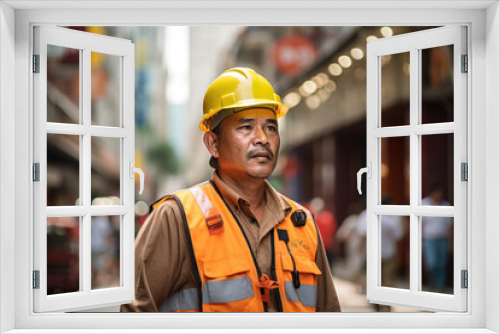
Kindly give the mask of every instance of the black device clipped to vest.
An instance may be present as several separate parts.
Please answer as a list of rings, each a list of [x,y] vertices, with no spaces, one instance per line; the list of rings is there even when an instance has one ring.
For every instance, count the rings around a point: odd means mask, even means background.
[[[292,277],[293,284],[295,288],[295,289],[299,289],[301,285],[300,280],[299,272],[296,268],[296,263],[288,244],[289,240],[289,238],[287,230],[283,230],[277,229],[279,240],[285,242],[286,246],[291,258],[293,266]]]
[[[307,221],[307,217],[306,213],[302,210],[296,210],[296,211],[292,213],[291,217],[292,223],[293,221],[294,226],[301,227],[305,225]]]

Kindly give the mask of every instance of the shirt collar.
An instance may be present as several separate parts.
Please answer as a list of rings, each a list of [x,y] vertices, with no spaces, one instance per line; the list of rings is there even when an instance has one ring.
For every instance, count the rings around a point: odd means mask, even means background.
[[[265,193],[266,199],[266,205],[277,219],[279,223],[284,220],[292,208],[287,200],[279,193],[265,180],[266,189]],[[227,204],[230,205],[232,210],[236,209],[236,210],[240,209],[244,212],[249,212],[250,205],[249,201],[240,196],[223,181],[215,171],[212,176],[212,180],[219,189]]]

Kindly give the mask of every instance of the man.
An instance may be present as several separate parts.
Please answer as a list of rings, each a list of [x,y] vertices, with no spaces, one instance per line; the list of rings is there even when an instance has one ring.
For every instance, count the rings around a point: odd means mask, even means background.
[[[280,143],[277,119],[285,114],[288,108],[282,104],[267,80],[249,68],[234,68],[224,72],[209,86],[204,98],[203,109],[204,115],[199,127],[204,133],[204,143],[211,155],[210,164],[215,170],[211,181],[164,197],[153,204],[151,213],[136,239],[136,298],[131,304],[122,306],[122,311],[196,311],[211,312],[314,311],[341,311],[324,249],[311,214],[299,205],[275,191],[266,181],[276,166]]]

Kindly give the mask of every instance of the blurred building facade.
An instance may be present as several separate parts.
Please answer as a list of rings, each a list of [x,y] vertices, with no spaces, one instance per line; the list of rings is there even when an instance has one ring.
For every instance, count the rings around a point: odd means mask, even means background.
[[[365,203],[366,185],[363,181],[363,196],[359,195],[356,188],[356,175],[359,169],[366,166],[366,45],[370,40],[427,29],[433,27],[247,27],[235,40],[223,67],[250,66],[270,80],[285,104],[292,107],[288,115],[280,120],[280,131],[282,142],[279,168],[273,176],[273,184],[290,197],[305,204],[317,196],[324,200],[326,209],[333,212],[339,224],[348,216],[350,206]],[[453,82],[452,49],[445,47],[422,52],[422,123],[448,122],[453,121]],[[409,54],[399,54],[381,59],[382,83],[382,126],[409,125]],[[382,184],[381,197],[390,198],[393,205],[409,204],[409,139],[402,137],[382,139]],[[422,179],[421,190],[422,198],[427,195],[429,186],[435,181],[444,185],[446,198],[453,204],[453,136],[447,135],[422,136]],[[407,217],[403,217],[405,233],[398,246],[397,271],[402,281],[408,280],[409,266],[409,226]]]

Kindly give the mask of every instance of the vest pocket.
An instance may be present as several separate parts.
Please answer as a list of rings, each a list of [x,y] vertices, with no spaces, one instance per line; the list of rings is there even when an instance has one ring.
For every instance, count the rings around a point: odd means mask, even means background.
[[[238,303],[238,302],[255,296],[253,285],[249,276],[250,266],[242,261],[227,260],[225,261],[205,263],[204,269],[203,298],[204,309],[210,312],[215,312],[220,311],[224,312],[233,311],[239,312],[246,311],[246,309],[240,309],[238,304],[244,305],[246,303]],[[227,303],[233,303],[230,305]]]
[[[292,273],[294,269],[293,263],[289,254],[282,254],[281,258],[284,272],[285,282],[285,292],[287,301],[292,302],[300,302],[305,307],[315,307],[317,298],[317,277],[322,274],[315,262],[301,256],[294,255],[295,265],[300,277],[300,287],[296,288],[293,283]]]

